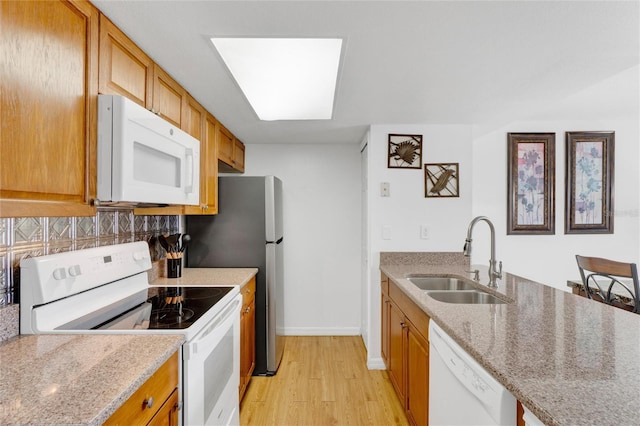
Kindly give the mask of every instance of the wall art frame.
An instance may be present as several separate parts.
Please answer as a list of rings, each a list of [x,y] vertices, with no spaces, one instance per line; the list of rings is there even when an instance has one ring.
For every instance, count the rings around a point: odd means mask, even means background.
[[[432,163],[430,164],[424,164],[425,198],[438,198],[459,197],[459,163]]]
[[[508,133],[507,235],[555,235],[555,133]]]
[[[388,134],[388,168],[411,169],[422,169],[422,143],[423,139],[422,135],[408,134]]]
[[[614,230],[614,155],[615,131],[572,131],[565,133],[566,162],[565,183],[565,234],[612,234]]]

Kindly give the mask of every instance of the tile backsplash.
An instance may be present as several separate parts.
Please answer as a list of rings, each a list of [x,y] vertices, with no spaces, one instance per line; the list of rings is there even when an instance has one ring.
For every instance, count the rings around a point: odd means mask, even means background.
[[[133,216],[133,210],[100,209],[94,217],[40,217],[0,218],[0,342],[14,334],[10,330],[17,329],[17,314],[20,280],[19,268],[20,260],[26,257],[39,256],[61,252],[136,241],[149,241],[160,234],[167,234],[179,232],[179,216]],[[156,260],[163,253],[152,245],[152,260]]]

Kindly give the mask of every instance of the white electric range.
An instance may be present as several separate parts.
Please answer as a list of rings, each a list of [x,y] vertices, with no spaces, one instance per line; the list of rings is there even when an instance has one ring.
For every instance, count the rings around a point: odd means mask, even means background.
[[[21,260],[20,301],[20,334],[80,333],[147,333],[184,334],[186,341],[182,348],[182,367],[180,382],[182,411],[181,422],[185,426],[239,424],[239,334],[242,299],[237,286],[217,287],[158,287],[149,285],[147,272],[151,267],[150,252],[146,242],[136,242],[61,253]]]

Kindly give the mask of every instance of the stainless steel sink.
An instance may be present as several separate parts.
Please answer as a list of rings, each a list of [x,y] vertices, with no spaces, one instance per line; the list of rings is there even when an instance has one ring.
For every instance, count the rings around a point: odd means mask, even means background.
[[[466,290],[474,290],[476,287],[465,281],[457,278],[432,276],[410,275],[406,278],[419,288],[423,290],[453,291]]]
[[[473,290],[474,291],[426,291],[426,294],[436,300],[447,303],[460,304],[504,304],[508,302],[485,292]]]

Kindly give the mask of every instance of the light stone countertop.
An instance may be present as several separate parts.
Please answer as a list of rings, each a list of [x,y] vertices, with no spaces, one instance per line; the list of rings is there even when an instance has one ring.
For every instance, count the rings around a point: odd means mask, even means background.
[[[182,268],[182,277],[176,278],[159,277],[149,283],[153,286],[243,286],[258,272],[258,268]]]
[[[486,287],[488,280],[487,267],[450,264],[389,264],[381,253],[381,270],[440,326],[535,415],[547,425],[636,425],[640,423],[640,316],[508,273],[500,281],[496,292]],[[471,278],[470,269],[480,269],[480,287],[512,303],[489,305],[466,305],[443,303],[431,298],[406,279],[407,274],[438,275]]]
[[[112,414],[183,344],[183,335],[133,335],[111,334],[107,335],[57,334],[53,335],[23,335],[14,337],[0,345],[0,425],[100,425]]]
[[[184,335],[150,334],[57,334],[53,335],[19,335],[0,344],[0,425],[100,425],[126,401],[184,342]],[[258,268],[185,268],[180,279],[160,277],[149,282],[153,286],[244,286],[258,272]]]

